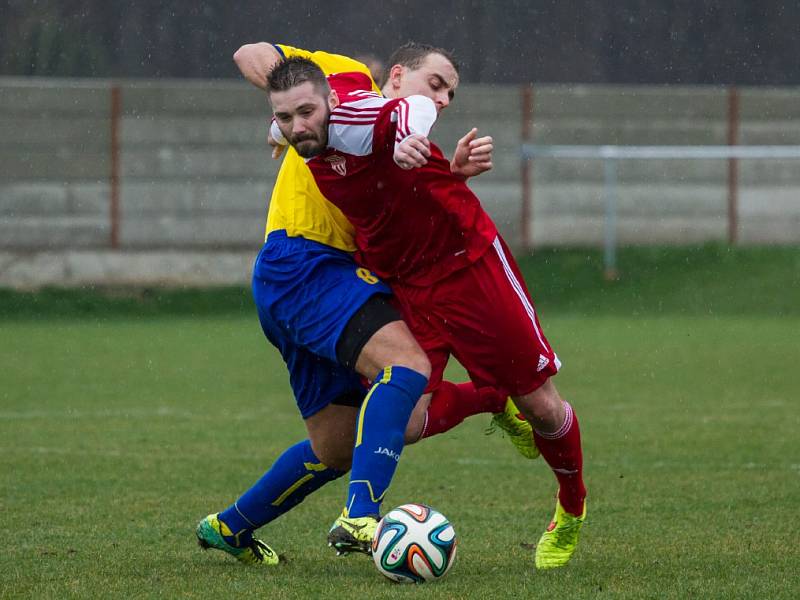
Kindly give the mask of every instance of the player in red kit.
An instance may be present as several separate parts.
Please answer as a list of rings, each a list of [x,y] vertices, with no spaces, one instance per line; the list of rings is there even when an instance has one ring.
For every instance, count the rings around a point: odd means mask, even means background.
[[[517,265],[479,201],[427,137],[437,117],[437,105],[424,95],[390,100],[370,91],[364,76],[347,73],[326,77],[314,64],[302,59],[287,60],[271,73],[268,89],[275,117],[273,137],[281,136],[304,157],[322,193],[345,214],[356,230],[357,260],[391,285],[404,318],[433,365],[428,386],[438,384],[450,354],[456,357],[476,384],[506,391],[533,426],[536,444],[558,480],[559,488],[555,517],[537,545],[536,566],[541,569],[562,566],[572,557],[586,513],[579,426],[571,406],[562,400],[550,378],[557,373],[561,364],[544,336],[532,302]]]

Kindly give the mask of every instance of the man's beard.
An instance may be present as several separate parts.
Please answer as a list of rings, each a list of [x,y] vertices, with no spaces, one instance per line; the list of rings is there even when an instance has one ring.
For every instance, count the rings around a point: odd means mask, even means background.
[[[301,135],[295,136],[290,139],[290,143],[301,157],[306,158],[312,158],[319,155],[326,149],[328,140],[328,123],[330,115],[330,109],[328,109],[324,120],[324,125],[321,129],[318,135],[309,132]],[[299,144],[303,144],[302,148]]]
[[[319,155],[325,150],[327,143],[320,142],[316,136],[312,135],[305,135],[297,139],[292,140],[291,144],[302,158],[312,158]]]

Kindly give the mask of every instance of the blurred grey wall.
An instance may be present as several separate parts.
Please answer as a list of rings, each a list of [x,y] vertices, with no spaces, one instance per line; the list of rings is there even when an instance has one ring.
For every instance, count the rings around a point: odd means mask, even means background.
[[[244,283],[263,236],[267,202],[278,164],[270,158],[265,146],[267,107],[263,94],[244,83],[191,80],[120,80],[119,147],[119,248],[111,249],[111,81],[37,78],[0,78],[0,285],[33,286],[54,283]],[[600,161],[538,159],[532,168],[533,220],[521,223],[520,147],[522,124],[522,86],[464,85],[434,131],[434,139],[450,154],[458,138],[473,125],[495,138],[495,169],[470,183],[512,246],[518,244],[523,225],[529,228],[534,245],[601,245],[605,215]],[[722,87],[588,86],[536,85],[531,120],[532,140],[541,144],[725,144],[728,132],[728,89]],[[682,244],[727,239],[727,163],[721,160],[626,161],[620,165],[618,231],[621,244]],[[800,166],[796,160],[740,161],[739,238],[742,243],[800,243]],[[800,91],[796,88],[745,88],[740,91],[739,141],[743,144],[800,144]]]

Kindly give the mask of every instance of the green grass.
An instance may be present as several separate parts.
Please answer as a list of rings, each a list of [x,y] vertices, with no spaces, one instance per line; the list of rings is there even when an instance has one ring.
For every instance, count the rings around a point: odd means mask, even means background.
[[[576,312],[587,315],[616,314],[650,315],[663,313],[701,316],[747,314],[800,316],[800,247],[759,247],[739,248],[711,244],[700,247],[674,248],[622,248],[618,254],[619,281],[606,282],[602,280],[603,267],[601,252],[574,249],[542,251],[520,260],[521,267],[539,302],[561,311]]]
[[[135,314],[138,299],[100,303],[92,294],[64,294],[57,309],[47,302],[39,317],[7,308],[16,294],[4,295],[5,317],[0,324],[0,507],[7,537],[0,554],[1,598],[161,598],[262,597],[275,598],[523,598],[794,598],[800,586],[796,515],[800,500],[800,368],[800,312],[797,307],[797,250],[755,257],[741,250],[738,264],[727,264],[723,250],[663,251],[661,255],[629,254],[621,281],[604,284],[584,252],[558,252],[523,260],[547,333],[565,364],[556,381],[582,420],[590,514],[577,555],[567,569],[535,573],[531,549],[553,511],[554,479],[541,461],[531,463],[517,457],[506,440],[482,435],[488,419],[475,417],[449,433],[407,448],[385,506],[420,500],[441,509],[455,524],[460,540],[458,563],[444,581],[424,588],[394,585],[380,577],[365,557],[335,558],[323,541],[328,525],[340,510],[346,482],[335,481],[261,533],[287,560],[273,571],[246,569],[219,553],[202,552],[194,545],[193,528],[199,517],[226,506],[257,478],[284,447],[304,437],[279,356],[265,341],[246,301],[225,314],[223,301],[242,297],[240,290],[222,291],[193,316],[177,316],[157,302]],[[94,311],[64,309],[81,298],[99,302]],[[687,256],[695,267],[680,268]],[[456,365],[449,375],[464,376]]]
[[[732,248],[722,245],[711,244],[699,247],[675,248],[621,248],[618,252],[619,281],[604,282],[602,252],[591,249],[544,249],[528,256],[518,256],[519,263],[537,303],[552,311],[592,315],[617,314],[650,315],[663,313],[700,316],[729,314],[800,315],[800,247],[760,247]],[[222,287],[204,290],[156,288],[112,289],[90,287],[76,290],[46,289],[33,292],[21,292],[0,288],[0,319],[39,319],[46,316],[109,318],[120,316],[249,315],[253,309],[249,289],[240,287]]]

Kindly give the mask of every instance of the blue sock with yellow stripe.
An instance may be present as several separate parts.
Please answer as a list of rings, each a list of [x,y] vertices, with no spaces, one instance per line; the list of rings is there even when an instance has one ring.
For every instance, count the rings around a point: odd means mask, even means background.
[[[412,411],[427,382],[427,378],[414,370],[394,365],[385,369],[375,380],[372,387],[363,402],[359,413],[346,510],[349,517],[357,517],[379,514],[381,502],[395,472],[404,444],[404,433]]]
[[[314,453],[309,440],[305,440],[288,448],[262,477],[231,506],[219,514],[219,519],[230,531],[223,530],[225,540],[230,544],[239,547],[248,545],[252,537],[252,532],[286,512],[304,500],[307,496],[327,483],[343,475],[344,471],[332,469],[321,463]]]

